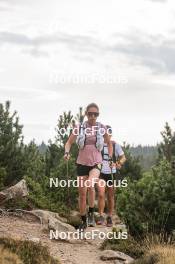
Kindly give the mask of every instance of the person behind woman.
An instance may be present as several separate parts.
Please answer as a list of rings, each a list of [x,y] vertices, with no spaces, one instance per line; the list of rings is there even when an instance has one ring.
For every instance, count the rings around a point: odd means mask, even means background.
[[[94,213],[95,191],[94,187],[95,179],[98,179],[101,170],[102,158],[101,151],[103,147],[104,139],[107,145],[109,154],[112,161],[112,144],[108,135],[106,131],[106,127],[101,123],[97,122],[97,118],[99,115],[99,107],[94,103],[92,103],[87,106],[85,113],[87,117],[87,121],[77,126],[77,130],[79,135],[77,137],[76,133],[72,133],[69,138],[65,145],[65,153],[64,157],[67,161],[70,157],[70,153],[71,145],[76,141],[79,147],[78,157],[76,162],[77,166],[78,183],[79,199],[79,208],[82,222],[79,229],[86,229],[87,225],[91,226],[95,226]],[[89,193],[89,206],[88,217],[86,211],[86,203],[87,189]]]
[[[104,144],[102,152],[102,156],[103,160],[101,172],[97,185],[98,191],[98,196],[99,218],[97,224],[101,225],[105,225],[105,220],[103,214],[104,214],[105,200],[105,189],[107,189],[108,210],[108,215],[106,221],[107,226],[112,226],[112,216],[114,208],[114,192],[113,179],[115,179],[116,171],[116,170],[120,170],[123,164],[125,163],[126,159],[123,151],[121,147],[117,142],[111,141],[113,145],[113,163],[112,170],[108,163],[109,157],[107,145],[106,143]],[[110,135],[110,140],[112,136],[112,129],[110,126],[106,126],[107,129]]]

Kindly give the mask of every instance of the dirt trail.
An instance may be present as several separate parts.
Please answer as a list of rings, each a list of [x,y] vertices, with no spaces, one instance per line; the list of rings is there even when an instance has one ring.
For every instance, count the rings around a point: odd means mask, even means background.
[[[48,232],[44,231],[40,223],[35,220],[31,217],[26,218],[22,218],[17,216],[2,216],[0,219],[0,237],[6,237],[22,239],[23,240],[27,239],[31,239],[38,238],[43,245],[47,245],[50,251],[51,255],[60,259],[63,264],[77,264],[81,263],[86,264],[104,264],[105,262],[100,260],[100,256],[101,250],[99,249],[100,245],[104,240],[97,238],[89,240],[76,240],[74,239],[72,243],[62,241],[58,240],[51,240]],[[107,233],[105,232],[111,231],[111,228],[96,226],[98,227],[92,228],[88,227],[87,231],[97,230]],[[113,264],[115,261],[107,261],[108,264]]]

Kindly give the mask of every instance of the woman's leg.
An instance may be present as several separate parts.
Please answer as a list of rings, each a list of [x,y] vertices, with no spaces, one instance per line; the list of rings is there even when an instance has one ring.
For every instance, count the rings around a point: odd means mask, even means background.
[[[105,206],[105,190],[106,184],[105,180],[101,179],[99,179],[97,184],[98,192],[98,208],[100,216],[103,215]]]
[[[111,218],[114,210],[114,191],[115,191],[113,186],[109,186],[108,188],[107,186],[107,194],[108,208],[108,214]]]
[[[108,206],[108,210],[107,225],[108,227],[112,227],[113,225],[112,217],[114,209],[114,202],[115,204],[114,197],[114,192],[115,190],[113,186],[109,186],[108,188],[107,186],[107,194]]]
[[[88,199],[89,204],[88,221],[88,226],[92,226],[91,227],[95,226],[94,210],[95,198],[95,187],[94,189],[95,183],[97,183],[100,173],[101,172],[97,169],[95,168],[91,170],[90,169],[89,176],[86,182],[88,186]]]
[[[78,183],[79,199],[79,207],[80,215],[82,216],[86,215],[86,202],[87,186],[86,188],[85,183],[88,177],[88,175],[86,176],[78,176]]]
[[[88,180],[87,186],[88,184],[88,190],[89,194],[88,197],[89,199],[88,198],[89,206],[90,208],[94,208],[95,200],[95,189],[94,187],[96,182],[98,182],[99,174],[100,176],[100,171],[97,169],[96,168],[92,169],[89,173],[89,176],[87,182]]]

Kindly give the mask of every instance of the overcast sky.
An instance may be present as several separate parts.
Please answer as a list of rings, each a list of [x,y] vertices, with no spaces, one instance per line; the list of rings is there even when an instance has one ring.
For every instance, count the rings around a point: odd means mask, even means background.
[[[34,137],[39,144],[43,139],[46,143],[50,139],[54,139],[58,116],[64,111],[71,110],[75,115],[78,111],[79,106],[85,107],[88,103],[95,102],[100,105],[100,115],[99,119],[102,123],[112,125],[115,139],[120,143],[125,141],[131,144],[155,144],[161,140],[160,132],[167,120],[174,129],[175,107],[175,1],[171,0],[95,0],[36,0],[0,0],[0,103],[10,100],[12,105],[11,110],[17,110],[21,122],[24,126],[23,132],[27,143]]]

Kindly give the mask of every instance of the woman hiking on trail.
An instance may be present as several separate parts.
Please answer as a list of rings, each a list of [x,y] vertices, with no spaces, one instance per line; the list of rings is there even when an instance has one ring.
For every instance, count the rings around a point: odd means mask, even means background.
[[[94,186],[95,180],[99,178],[101,167],[102,162],[102,158],[101,151],[103,147],[104,139],[107,144],[110,158],[112,155],[112,144],[107,133],[106,127],[97,121],[97,117],[99,116],[99,107],[94,103],[92,103],[87,106],[85,113],[87,117],[87,121],[78,125],[77,128],[78,133],[72,133],[69,138],[65,145],[65,152],[64,157],[67,161],[70,157],[70,153],[71,145],[76,141],[79,147],[78,157],[76,162],[77,166],[78,183],[79,199],[79,207],[82,223],[78,229],[83,230],[88,226],[95,226],[94,212],[95,192]],[[87,189],[89,193],[89,208],[88,215],[86,215],[86,203]]]
[[[99,214],[99,218],[97,222],[98,225],[104,225],[105,223],[105,219],[103,215],[104,214],[105,200],[105,189],[107,189],[108,211],[107,217],[106,220],[106,224],[109,228],[113,225],[112,221],[112,217],[114,209],[114,192],[115,190],[113,184],[114,184],[113,180],[116,180],[116,174],[117,170],[120,170],[124,163],[125,163],[126,159],[125,155],[120,145],[114,141],[111,141],[113,146],[113,152],[112,159],[113,165],[109,167],[109,157],[108,150],[106,142],[104,142],[104,144],[102,152],[102,159],[103,159],[101,172],[99,178],[97,185],[98,191],[98,200]],[[112,129],[110,126],[106,126],[109,132],[110,138],[111,140],[112,134]]]

